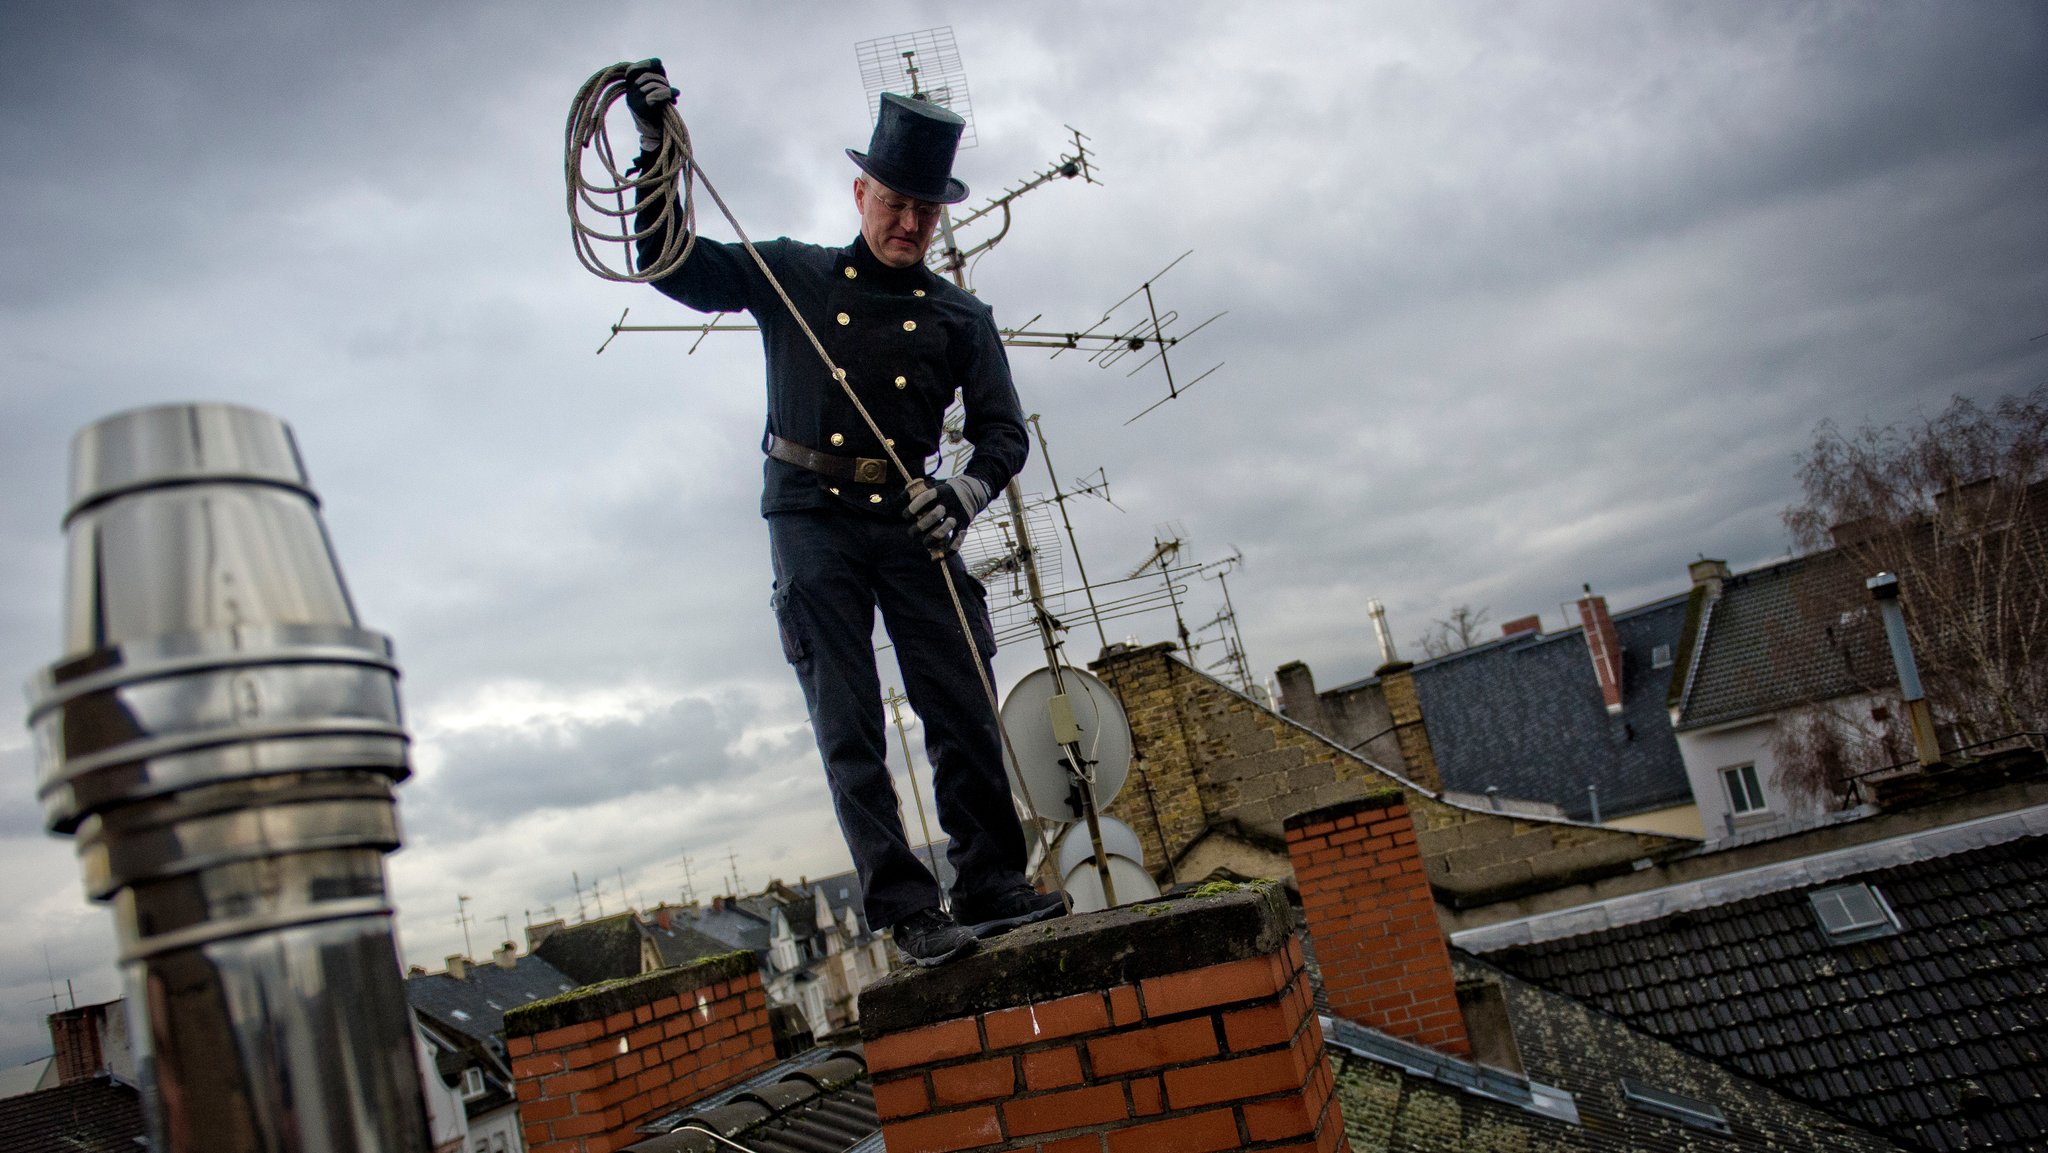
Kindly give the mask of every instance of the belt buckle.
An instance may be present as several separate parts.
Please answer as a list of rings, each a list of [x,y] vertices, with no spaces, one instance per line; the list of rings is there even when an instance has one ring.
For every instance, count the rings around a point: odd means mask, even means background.
[[[853,479],[858,483],[879,485],[885,482],[887,474],[884,460],[869,458],[857,458]]]

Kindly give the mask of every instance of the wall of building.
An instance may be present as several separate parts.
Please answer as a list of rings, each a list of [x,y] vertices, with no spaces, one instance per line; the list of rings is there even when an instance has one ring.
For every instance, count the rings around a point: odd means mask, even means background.
[[[1297,813],[1347,801],[1388,786],[1402,789],[1414,820],[1431,884],[1442,902],[1480,904],[1635,868],[1636,862],[1691,851],[1697,844],[1660,834],[1501,814],[1445,802],[1435,790],[1367,761],[1318,733],[1247,698],[1177,659],[1170,643],[1110,653],[1090,666],[1118,694],[1131,721],[1136,758],[1129,783],[1107,811],[1136,830],[1155,875],[1164,875],[1164,862],[1189,860],[1191,850],[1217,829],[1230,828],[1239,839],[1266,847],[1235,871],[1256,877],[1284,846],[1283,821]],[[1175,872],[1181,881],[1202,879],[1184,868]]]
[[[1704,830],[1699,806],[1695,803],[1639,813],[1613,820],[1602,822],[1605,827],[1653,833],[1670,836],[1699,839],[1704,837]]]

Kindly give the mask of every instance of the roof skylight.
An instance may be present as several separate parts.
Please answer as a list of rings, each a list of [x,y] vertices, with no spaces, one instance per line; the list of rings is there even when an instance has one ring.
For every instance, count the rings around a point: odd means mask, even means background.
[[[1823,931],[1831,941],[1839,943],[1862,940],[1896,933],[1901,928],[1897,917],[1878,890],[1865,883],[1853,883],[1816,890],[1808,895]]]

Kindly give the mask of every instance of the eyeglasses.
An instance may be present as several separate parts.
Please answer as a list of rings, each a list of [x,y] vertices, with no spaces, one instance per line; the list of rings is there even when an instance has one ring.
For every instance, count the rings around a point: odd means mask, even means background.
[[[938,220],[943,210],[943,206],[915,201],[905,201],[883,196],[876,196],[875,199],[882,209],[893,217],[899,217],[906,212],[911,212],[920,226],[930,225]]]

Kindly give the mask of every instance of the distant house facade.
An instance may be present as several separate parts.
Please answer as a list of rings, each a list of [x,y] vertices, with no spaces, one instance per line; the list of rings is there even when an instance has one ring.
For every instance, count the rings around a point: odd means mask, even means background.
[[[851,872],[817,880],[802,879],[794,886],[776,879],[760,893],[742,897],[715,897],[709,904],[661,905],[643,915],[632,910],[571,925],[556,921],[530,926],[528,932],[533,951],[580,985],[635,976],[740,949],[754,956],[769,1004],[800,1013],[803,1031],[818,1038],[845,1031],[857,1025],[859,992],[890,970],[886,942],[868,929],[860,912],[861,892]]]
[[[1687,597],[1669,597],[1614,614],[1590,589],[1577,605],[1581,626],[1546,635],[1536,616],[1507,623],[1500,638],[1421,663],[1387,664],[1368,677],[1319,693],[1307,665],[1295,661],[1277,672],[1285,715],[1405,777],[1460,799],[1499,810],[1690,837],[1702,835],[1699,808],[1665,708],[1688,605]]]
[[[504,1040],[504,1014],[515,1008],[554,997],[577,987],[579,983],[534,954],[519,955],[513,942],[506,942],[486,961],[472,963],[460,956],[449,956],[444,971],[431,973],[417,967],[409,973],[405,985],[407,999],[423,1028],[423,1076],[431,1081],[430,1108],[437,1114],[446,1109],[459,1121],[463,1134],[462,1153],[520,1153],[524,1149],[512,1074]]]
[[[1850,816],[1855,799],[1801,785],[1801,775],[1787,763],[1788,753],[1796,757],[1799,728],[1816,709],[1828,710],[1834,723],[1856,725],[1879,737],[1895,703],[1896,674],[1878,615],[1860,575],[1831,550],[1734,574],[1718,559],[1694,562],[1679,676],[1673,680],[1668,704],[1678,744],[1710,845],[1768,837]],[[1910,758],[1910,746],[1899,747],[1898,759]]]

